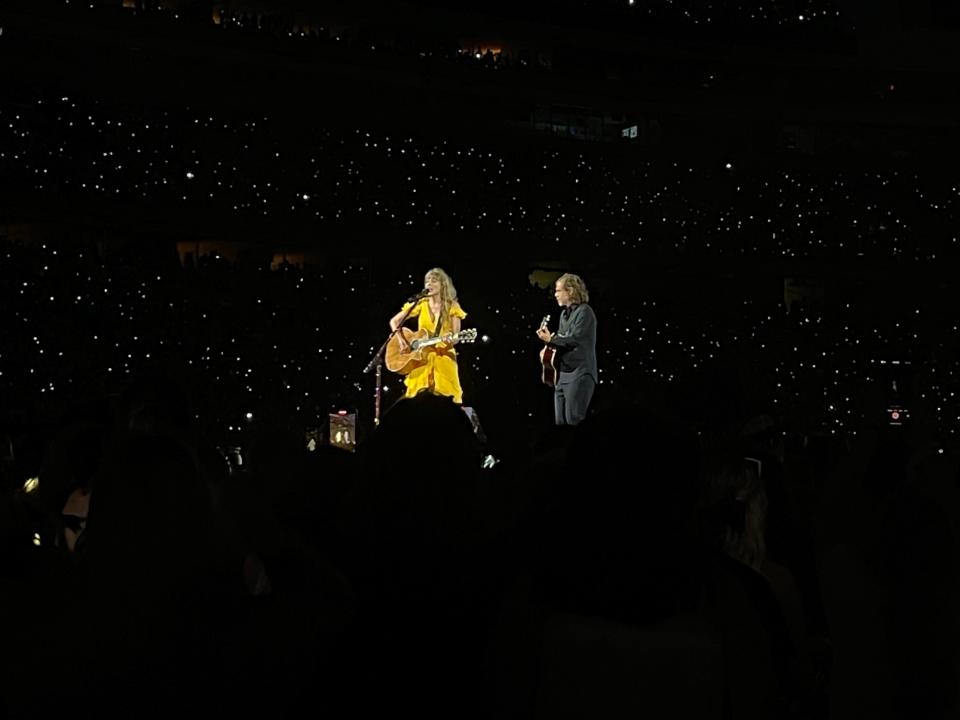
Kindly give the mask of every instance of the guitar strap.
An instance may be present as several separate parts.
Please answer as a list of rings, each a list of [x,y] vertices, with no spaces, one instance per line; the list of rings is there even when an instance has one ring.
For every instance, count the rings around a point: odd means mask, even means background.
[[[440,311],[435,319],[435,327],[433,332],[432,337],[438,337],[441,335],[443,322],[443,311],[444,307],[442,303]]]

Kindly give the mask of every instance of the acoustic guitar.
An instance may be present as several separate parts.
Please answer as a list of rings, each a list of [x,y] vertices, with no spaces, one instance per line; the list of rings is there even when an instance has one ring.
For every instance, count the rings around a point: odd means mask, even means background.
[[[539,354],[541,365],[541,379],[543,383],[551,387],[555,387],[558,373],[554,364],[556,353],[556,348],[545,343]],[[550,315],[546,315],[541,322],[540,329],[546,330],[550,319]]]
[[[405,375],[426,362],[423,351],[426,348],[441,343],[449,343],[455,340],[461,343],[475,342],[477,335],[477,330],[473,328],[462,330],[458,333],[449,333],[433,338],[426,329],[416,331],[402,326],[399,331],[392,337],[387,345],[384,362],[388,370],[396,373]]]

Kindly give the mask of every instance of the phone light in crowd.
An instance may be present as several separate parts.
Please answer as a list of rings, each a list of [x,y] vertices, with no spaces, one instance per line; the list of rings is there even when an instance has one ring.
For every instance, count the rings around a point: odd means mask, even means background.
[[[216,448],[224,459],[227,465],[229,475],[239,474],[245,471],[244,465],[243,448],[240,446],[222,446]]]
[[[41,537],[39,533],[34,533],[33,536],[33,540],[32,538],[33,545],[38,547],[41,546]]]
[[[329,445],[352,452],[356,450],[356,413],[350,413],[346,410],[341,409],[329,415]]]
[[[308,452],[315,452],[323,440],[323,428],[319,427],[307,427],[305,430],[305,445]]]
[[[903,406],[896,405],[890,407],[887,409],[889,425],[897,427],[903,426],[909,418],[909,411]]]
[[[253,418],[254,417],[252,412],[247,412],[245,415],[246,420],[251,421]]]
[[[35,493],[39,486],[39,477],[31,477],[26,480],[23,485],[23,492],[29,494]]]

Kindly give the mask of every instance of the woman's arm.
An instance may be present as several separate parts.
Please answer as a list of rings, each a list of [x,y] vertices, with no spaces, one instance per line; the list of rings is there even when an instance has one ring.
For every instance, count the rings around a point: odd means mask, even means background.
[[[461,318],[456,315],[452,315],[450,319],[451,328],[453,333],[459,333],[461,329]],[[457,344],[460,340],[458,338],[454,338],[450,344],[453,345]]]
[[[398,313],[391,318],[389,324],[391,331],[396,331],[399,326],[407,319],[413,317],[413,310],[416,307],[411,305],[411,303],[405,303]]]

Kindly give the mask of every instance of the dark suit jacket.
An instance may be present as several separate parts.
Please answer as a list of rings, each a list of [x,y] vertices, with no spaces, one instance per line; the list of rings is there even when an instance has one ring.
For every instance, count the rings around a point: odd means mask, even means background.
[[[590,376],[598,383],[598,372],[596,356],[596,332],[597,322],[595,313],[587,303],[580,303],[564,309],[561,313],[558,330],[550,343],[558,348],[556,367],[559,372],[558,383],[570,382],[582,376]]]

